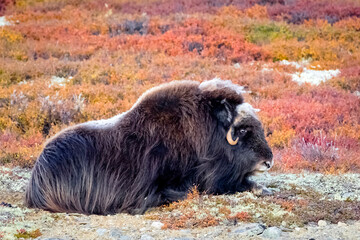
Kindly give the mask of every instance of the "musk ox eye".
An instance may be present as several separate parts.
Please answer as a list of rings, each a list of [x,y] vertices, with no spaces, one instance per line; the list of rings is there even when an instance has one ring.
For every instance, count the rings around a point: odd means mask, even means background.
[[[240,131],[239,131],[241,135],[245,135],[247,132],[247,130],[245,129],[240,129]]]
[[[246,136],[248,134],[249,130],[245,128],[240,128],[238,131],[238,135],[241,139],[242,138]]]

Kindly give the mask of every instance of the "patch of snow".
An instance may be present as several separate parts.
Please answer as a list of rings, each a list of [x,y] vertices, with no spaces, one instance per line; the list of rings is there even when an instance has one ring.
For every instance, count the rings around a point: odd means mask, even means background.
[[[315,66],[311,66],[309,67],[313,69],[308,69],[307,66],[311,63],[307,60],[304,60],[299,62],[295,62],[284,60],[280,61],[281,66],[282,65],[286,65],[295,67],[300,70],[299,71],[292,74],[288,74],[291,76],[292,80],[298,83],[298,84],[309,83],[314,85],[318,85],[322,82],[324,82],[333,78],[334,77],[338,76],[341,72],[337,69],[333,70],[315,70],[316,68],[320,68],[321,66],[319,65]]]
[[[11,25],[11,22],[7,21],[6,17],[5,16],[1,16],[3,17],[0,17],[0,27],[8,26]]]
[[[284,65],[296,67],[298,69],[303,68],[303,69],[310,64],[310,60],[302,59],[304,60],[302,60],[298,62],[283,60],[279,62],[281,64],[279,65]],[[319,64],[318,67],[320,67]]]
[[[333,78],[337,76],[341,73],[339,69],[333,70],[317,70],[305,69],[301,72],[297,72],[293,74],[290,74],[292,80],[300,84],[307,83],[313,84],[314,85],[318,85],[322,82],[324,82]]]
[[[265,72],[272,72],[273,70],[274,69],[270,68],[265,67],[260,70],[264,73]]]
[[[296,62],[292,62],[285,60],[284,60],[280,61],[281,66],[282,65],[293,66],[297,68],[299,68],[303,67],[300,63]]]
[[[51,81],[49,85],[49,88],[53,86],[58,86],[62,87],[66,85],[66,83],[68,83],[72,77],[66,78],[54,76],[52,76],[50,80]]]
[[[29,83],[25,80],[24,80],[20,82],[19,81],[18,85],[23,85]]]

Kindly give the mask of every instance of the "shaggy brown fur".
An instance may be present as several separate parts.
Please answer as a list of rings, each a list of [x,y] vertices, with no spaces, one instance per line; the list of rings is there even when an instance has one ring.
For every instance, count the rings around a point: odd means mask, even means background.
[[[48,142],[35,164],[30,182],[26,192],[26,206],[45,209],[56,212],[76,212],[88,214],[111,214],[119,212],[142,213],[149,208],[184,198],[191,187],[197,185],[200,191],[216,194],[223,194],[260,188],[247,178],[256,171],[263,171],[263,167],[270,168],[272,164],[272,153],[266,142],[261,124],[253,113],[247,114],[253,110],[241,110],[244,103],[238,86],[228,81],[212,80],[201,84],[193,81],[180,81],[162,85],[146,92],[130,110],[109,120],[94,121],[74,126],[59,133]],[[235,145],[230,145],[226,138],[229,129],[233,139],[240,139]]]

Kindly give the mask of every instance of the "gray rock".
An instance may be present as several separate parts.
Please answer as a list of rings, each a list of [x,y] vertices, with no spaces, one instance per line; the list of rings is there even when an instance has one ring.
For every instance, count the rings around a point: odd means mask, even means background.
[[[124,235],[123,235],[118,239],[121,240],[131,240],[132,238],[128,236]]]
[[[164,225],[164,224],[158,221],[154,222],[151,224],[152,229],[153,228],[156,229],[161,230]]]
[[[355,199],[354,194],[355,193],[349,192],[345,193],[342,195],[342,197],[344,200],[351,199],[349,200]]]
[[[45,238],[37,237],[39,238],[35,238],[35,240],[74,240],[74,238],[66,237],[62,238],[58,238],[54,237],[55,238],[51,237],[49,238]]]
[[[327,222],[323,220],[319,220],[318,222],[318,226],[321,227],[323,227],[327,225]]]
[[[178,237],[180,238],[170,238],[166,240],[194,240],[194,238],[182,237]]]
[[[154,238],[149,235],[145,234],[141,236],[140,240],[154,240]]]
[[[214,238],[215,238],[219,236],[223,233],[223,230],[222,229],[219,229],[215,230],[207,234],[207,237]]]
[[[277,239],[281,236],[282,232],[282,230],[276,227],[272,227],[265,229],[261,236],[265,238],[273,239]]]
[[[121,239],[119,238],[123,235],[121,230],[114,228],[110,230],[109,235],[111,237],[115,239]]]
[[[190,234],[191,232],[191,230],[189,229],[181,229],[180,232],[184,234]]]
[[[342,222],[338,222],[338,226],[342,227],[346,227],[347,225],[347,224]]]
[[[102,236],[109,230],[101,228],[99,229],[97,229],[96,232],[99,236]]]
[[[238,227],[231,232],[232,235],[234,235],[249,236],[247,237],[259,235],[264,232],[265,228],[266,227],[262,225],[257,223],[250,223],[248,224],[244,224]]]

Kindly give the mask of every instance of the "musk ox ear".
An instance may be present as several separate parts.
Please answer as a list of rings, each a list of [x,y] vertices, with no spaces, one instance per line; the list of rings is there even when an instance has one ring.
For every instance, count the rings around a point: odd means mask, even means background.
[[[213,110],[214,114],[219,122],[226,128],[229,128],[231,124],[233,117],[233,107],[228,103],[226,99],[220,100],[222,101],[217,100],[213,102],[212,101]]]

